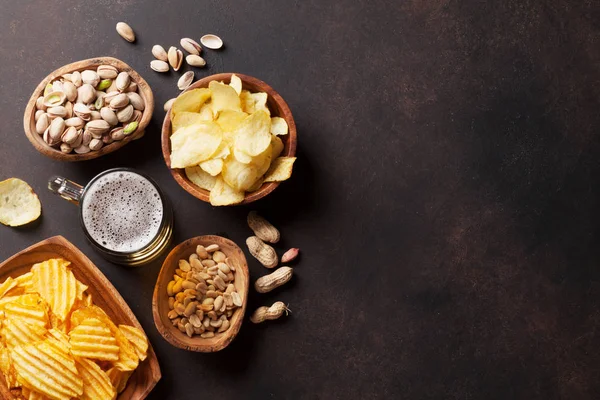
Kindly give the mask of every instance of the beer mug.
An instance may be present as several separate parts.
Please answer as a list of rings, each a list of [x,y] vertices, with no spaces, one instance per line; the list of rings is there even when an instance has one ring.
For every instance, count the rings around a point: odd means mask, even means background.
[[[150,262],[158,257],[169,244],[172,234],[173,219],[171,209],[166,198],[153,180],[144,174],[125,168],[117,168],[108,170],[96,176],[84,187],[63,177],[55,176],[49,180],[48,187],[50,191],[79,206],[80,222],[86,236],[95,249],[111,262],[131,266],[139,266]]]

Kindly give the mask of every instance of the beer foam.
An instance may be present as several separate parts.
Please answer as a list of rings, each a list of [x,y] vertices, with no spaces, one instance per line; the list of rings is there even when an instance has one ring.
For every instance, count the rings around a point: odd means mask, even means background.
[[[115,171],[102,176],[94,182],[86,190],[82,204],[82,213],[84,226],[91,238],[99,245],[109,250],[119,252],[132,252],[142,249],[156,237],[160,229],[163,216],[163,206],[160,194],[152,183],[141,175],[127,171]]]

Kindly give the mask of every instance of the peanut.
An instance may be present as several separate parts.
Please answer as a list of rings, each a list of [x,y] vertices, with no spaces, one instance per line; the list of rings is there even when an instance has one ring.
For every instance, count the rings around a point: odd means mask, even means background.
[[[259,278],[255,283],[255,288],[257,292],[262,293],[266,293],[288,282],[291,278],[293,274],[293,269],[286,266],[284,266],[279,268],[272,273]]]
[[[285,312],[287,316],[291,311],[283,302],[279,301],[268,307],[264,306],[257,309],[250,318],[251,322],[255,323],[257,324],[267,320],[273,320],[278,319]]]
[[[248,214],[247,221],[248,225],[253,231],[255,235],[264,241],[271,243],[277,243],[280,239],[280,232],[271,224],[267,220],[262,217],[258,215],[256,211],[252,211]]]
[[[220,246],[216,244],[211,244],[205,248],[208,253],[214,252],[220,250]]]
[[[269,246],[256,236],[252,236],[247,238],[246,243],[251,254],[254,257],[264,266],[267,268],[274,268],[278,263],[278,258],[276,253],[273,247]]]
[[[196,249],[196,254],[202,259],[206,259],[210,256],[209,255],[204,246],[200,245],[198,245]]]
[[[185,260],[180,260],[179,263],[179,269],[184,272],[189,272],[191,269],[191,267],[189,263]]]
[[[299,249],[297,248],[291,248],[282,255],[281,262],[283,263],[287,263],[293,260],[297,257],[299,253]]]

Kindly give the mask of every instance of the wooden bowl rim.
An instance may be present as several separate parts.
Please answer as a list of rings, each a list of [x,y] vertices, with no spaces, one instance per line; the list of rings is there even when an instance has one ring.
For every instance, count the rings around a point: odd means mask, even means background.
[[[105,291],[107,296],[111,297],[121,315],[117,319],[125,320],[142,331],[148,339],[148,346],[147,357],[144,361],[140,361],[140,365],[134,372],[133,378],[140,368],[146,368],[151,374],[151,380],[130,379],[125,388],[117,397],[118,400],[125,394],[130,384],[138,384],[144,390],[127,400],[142,400],[146,398],[156,385],[162,376],[158,360],[148,336],[135,315],[129,306],[117,290],[97,266],[80,250],[73,244],[64,237],[59,235],[43,240],[28,247],[11,256],[0,264],[0,279],[3,280],[6,276],[10,276],[10,271],[6,271],[8,265],[19,258],[29,254],[38,252],[47,246],[55,246],[64,248],[66,253],[71,255],[74,258],[82,260],[81,264],[71,259],[71,267],[76,275],[82,274],[86,271],[97,279],[100,284],[94,284],[88,281],[83,282],[98,292]],[[114,309],[104,310],[108,313],[114,314]]]
[[[204,235],[188,239],[173,248],[164,261],[158,276],[153,293],[152,306],[153,318],[158,331],[166,341],[175,347],[190,351],[207,353],[220,351],[229,345],[237,335],[243,322],[245,314],[250,283],[249,271],[246,258],[241,248],[232,240],[216,235]],[[220,337],[205,339],[197,335],[191,338],[181,332],[169,322],[168,315],[159,313],[159,302],[167,301],[167,295],[163,292],[166,285],[162,286],[161,283],[170,281],[179,260],[178,254],[189,249],[194,249],[200,243],[228,244],[240,254],[239,264],[236,268],[236,279],[239,272],[246,278],[245,291],[242,295],[243,303],[242,307],[237,309],[231,319],[237,318],[226,332]],[[210,344],[216,340],[216,344]]]
[[[133,140],[134,135],[130,135],[120,141],[104,146],[99,151],[91,151],[85,154],[79,154],[73,153],[67,154],[63,153],[58,149],[48,146],[40,135],[35,130],[35,122],[36,100],[43,92],[46,85],[62,75],[76,71],[81,71],[87,69],[92,66],[96,66],[108,64],[117,67],[120,71],[124,71],[128,72],[134,82],[138,84],[140,96],[144,99],[145,107],[138,128],[139,131],[144,131],[151,120],[154,108],[154,99],[152,91],[149,85],[141,76],[137,71],[123,61],[113,57],[103,56],[78,61],[65,65],[55,70],[45,77],[35,89],[26,107],[23,120],[24,131],[28,139],[38,152],[55,160],[72,162],[89,160],[94,159],[113,152],[121,148]]]
[[[268,105],[272,100],[282,111],[282,115],[272,115],[279,116],[285,119],[288,125],[288,135],[281,136],[284,145],[284,149],[281,156],[292,157],[296,156],[297,140],[297,131],[295,122],[291,111],[286,101],[270,86],[266,83],[254,77],[238,73],[220,73],[205,77],[195,82],[183,92],[198,88],[208,87],[209,82],[215,80],[229,82],[232,74],[235,74],[241,79],[243,84],[248,84],[255,87],[259,90],[268,94]],[[187,177],[184,169],[170,169],[170,162],[171,110],[166,113],[163,123],[161,135],[162,149],[164,160],[172,175],[177,182],[182,188],[195,197],[205,202],[210,203],[210,192],[197,186],[190,181]],[[242,205],[251,203],[264,197],[276,189],[281,182],[270,182],[263,184],[259,190],[250,193],[246,193],[244,200],[236,205]]]

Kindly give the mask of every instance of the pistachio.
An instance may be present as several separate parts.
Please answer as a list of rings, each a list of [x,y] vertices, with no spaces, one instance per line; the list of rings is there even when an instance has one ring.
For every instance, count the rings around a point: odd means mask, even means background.
[[[110,135],[111,134],[105,134],[102,136],[102,140],[105,145],[113,143],[114,141]]]
[[[168,61],[168,56],[166,50],[160,45],[154,45],[152,48],[152,53],[154,57],[158,60],[166,62]]]
[[[95,138],[91,140],[89,146],[87,146],[91,149],[89,150],[96,151],[102,148],[104,144],[102,140],[103,139],[97,139]]]
[[[110,133],[111,138],[115,141],[119,141],[123,139],[125,137],[124,130],[122,127],[118,127],[111,130]]]
[[[72,148],[80,147],[83,142],[83,131],[82,129],[78,129],[77,132],[77,137],[76,141],[72,144],[71,145]]]
[[[93,138],[91,134],[88,130],[83,130],[82,136],[82,141],[81,145],[88,146],[91,141]]]
[[[180,43],[183,49],[187,51],[188,53],[196,55],[199,55],[201,51],[201,47],[197,42],[190,38],[184,38],[180,40]]]
[[[52,93],[53,89],[53,85],[50,83],[48,83],[45,87],[43,94],[45,96],[51,93]]]
[[[177,85],[180,90],[184,90],[188,88],[191,84],[194,78],[194,72],[192,71],[188,71],[182,75],[179,79],[177,83]]]
[[[177,98],[172,98],[165,102],[165,103],[163,107],[164,111],[167,112],[169,111],[173,104],[176,99]]]
[[[41,117],[41,116],[45,114],[45,111],[40,109],[39,109],[35,112],[34,117],[35,122],[37,122]]]
[[[143,118],[143,114],[141,111],[135,110],[134,109],[133,115],[130,121],[133,122],[141,122],[142,116]]]
[[[52,140],[54,142],[60,141],[62,135],[66,127],[65,123],[63,118],[59,117],[56,117],[52,122],[49,127],[49,136]]]
[[[124,127],[123,132],[126,136],[132,133],[137,129],[139,124],[137,124],[139,123],[134,121],[129,123]]]
[[[83,128],[84,124],[84,120],[77,116],[65,120],[65,123],[67,127],[74,127],[77,129],[79,129]],[[74,107],[74,110],[76,106],[77,108],[77,103]]]
[[[87,130],[95,137],[99,135],[101,135],[100,136],[106,132],[110,129],[110,124],[104,120],[103,119],[99,119],[97,120],[93,120],[87,123],[86,126],[86,130]]]
[[[82,143],[82,145],[76,148],[74,148],[74,151],[78,154],[84,154],[90,152],[91,149],[86,145],[83,145]]]
[[[73,103],[69,102],[67,102],[64,107],[65,107],[66,111],[66,117],[67,119],[73,117]]]
[[[168,59],[169,63],[173,69],[174,71],[178,71],[180,69],[183,59],[183,54],[180,50],[173,46],[172,45],[169,49],[168,54]]]
[[[44,96],[40,96],[36,101],[36,108],[39,110],[41,110],[45,111],[47,107],[44,103]]]
[[[117,116],[113,110],[108,107],[104,107],[100,109],[100,111],[101,117],[112,126],[116,126],[119,122]]]
[[[65,143],[61,143],[60,148],[61,152],[67,154],[71,153],[73,149],[69,144]]]
[[[186,57],[186,61],[190,66],[199,67],[203,67],[206,65],[206,61],[201,57],[198,55],[191,54]]]
[[[43,134],[45,130],[49,127],[50,123],[50,120],[47,114],[43,114],[38,120],[36,123],[36,132],[41,135]]]
[[[138,90],[138,86],[136,82],[132,81],[131,81],[129,85],[124,91],[126,93],[133,92],[137,92]]]
[[[66,81],[72,82],[72,74],[70,73],[65,74],[61,75],[61,76],[63,80],[63,84],[65,80]]]
[[[90,84],[84,84],[77,89],[78,93],[78,99],[77,97],[78,102],[80,101],[86,104],[93,102],[96,98],[96,91],[92,85]]]
[[[72,82],[75,86],[77,88],[81,87],[83,83],[81,75],[82,74],[78,71],[74,71],[71,75],[71,80]]]
[[[156,71],[157,72],[168,72],[169,69],[169,65],[165,61],[159,60],[152,60],[150,64],[152,70]]]
[[[58,144],[58,142],[53,140],[50,136],[49,133],[49,129],[51,128],[47,128],[44,132],[42,136],[44,142],[51,146],[54,146]]]
[[[116,113],[117,118],[119,122],[123,122],[123,123],[131,121],[131,120],[133,116],[133,112],[134,110],[133,105],[130,104]]]
[[[99,65],[97,69],[97,73],[100,78],[105,80],[108,79],[114,79],[118,76],[118,72],[117,68],[111,65]]]
[[[97,92],[98,94],[98,98],[97,96],[95,103],[94,101],[94,106],[96,110],[98,110],[102,109],[105,105],[105,98],[104,100],[105,95],[104,92]]]
[[[113,99],[117,96],[121,94],[117,91],[111,91],[113,92],[108,92],[104,97],[104,101],[105,105],[109,105],[112,100]]]
[[[131,81],[131,79],[128,73],[126,72],[120,72],[117,77],[116,79],[116,83],[117,89],[121,92],[125,90],[129,85]]]
[[[78,132],[77,128],[70,126],[64,132],[61,137],[62,142],[71,145],[77,141],[79,135]]]
[[[110,102],[110,107],[114,110],[118,110],[128,105],[129,103],[129,99],[127,95],[122,93],[114,97]]]
[[[95,87],[99,84],[100,80],[100,78],[96,72],[92,70],[84,70],[81,74],[83,83],[85,84],[89,84],[94,87]]]
[[[94,111],[96,110],[92,111],[91,112],[91,120],[98,120],[102,119],[101,113],[98,111]]]
[[[105,90],[109,88],[112,84],[112,80],[110,79],[104,79],[102,80],[101,80],[97,87],[97,90]]]
[[[66,117],[67,113],[66,107],[62,106],[55,106],[57,107],[52,107],[48,108],[47,113],[47,115],[51,118],[61,117],[62,118]]]
[[[144,100],[142,98],[138,93],[132,92],[130,92],[126,94],[129,99],[130,102],[136,110],[144,110],[145,106]]]
[[[106,93],[117,92],[118,94],[118,90],[116,86],[116,80],[113,80],[110,87],[106,89]]]
[[[91,110],[84,104],[80,103],[76,103],[74,107],[74,114],[82,120],[85,121],[89,121],[91,118]]]
[[[63,105],[67,98],[64,92],[52,92],[43,97],[43,102],[44,106],[48,108]]]
[[[135,40],[135,36],[134,32],[130,26],[127,23],[123,22],[118,22],[116,26],[117,33],[122,37],[129,42],[134,42]]]
[[[63,87],[63,85],[61,81],[54,81],[52,84],[52,92],[64,92]]]
[[[203,45],[208,48],[214,50],[219,49],[223,46],[223,42],[221,38],[213,34],[208,34],[203,36],[202,36],[201,40],[200,40],[202,44]]]
[[[65,94],[68,101],[73,102],[77,99],[77,89],[75,85],[70,81],[65,81],[63,84],[63,91]]]

